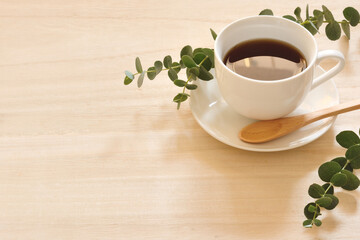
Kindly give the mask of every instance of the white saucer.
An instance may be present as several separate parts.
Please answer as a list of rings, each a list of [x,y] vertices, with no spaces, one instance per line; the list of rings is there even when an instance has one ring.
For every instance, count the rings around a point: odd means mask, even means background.
[[[230,108],[221,96],[218,87],[216,79],[209,81],[205,81],[197,80],[198,89],[191,91],[190,105],[193,115],[202,128],[213,137],[224,143],[237,148],[251,151],[266,152],[279,151],[291,149],[302,146],[315,140],[325,133],[335,121],[336,117],[332,117],[321,120],[306,126],[300,129],[295,132],[283,137],[266,143],[256,144],[245,143],[238,138],[238,133],[240,129],[254,121],[236,113]],[[310,92],[304,102],[292,113],[289,116],[310,112],[339,104],[339,95],[337,89],[333,80],[331,79]],[[324,70],[318,67],[315,72],[315,76],[321,74]]]

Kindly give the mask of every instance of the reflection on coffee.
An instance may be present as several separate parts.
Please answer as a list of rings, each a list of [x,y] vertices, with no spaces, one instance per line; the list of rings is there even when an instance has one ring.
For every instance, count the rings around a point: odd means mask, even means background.
[[[227,67],[233,71],[243,76],[258,80],[279,80],[293,76],[299,73],[305,69],[307,65],[306,61],[302,53],[295,47],[288,43],[282,41],[270,39],[256,39],[243,42],[238,44],[229,50],[224,59],[224,62]]]

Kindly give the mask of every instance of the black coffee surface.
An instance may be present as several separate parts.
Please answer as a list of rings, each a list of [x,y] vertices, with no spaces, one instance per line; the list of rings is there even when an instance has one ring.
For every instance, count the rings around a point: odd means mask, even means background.
[[[295,47],[288,43],[282,41],[270,39],[254,39],[256,40],[251,40],[240,43],[231,48],[225,56],[224,62],[229,69],[243,76],[258,80],[279,80],[293,76],[299,73],[305,69],[307,65],[306,61],[302,53]]]

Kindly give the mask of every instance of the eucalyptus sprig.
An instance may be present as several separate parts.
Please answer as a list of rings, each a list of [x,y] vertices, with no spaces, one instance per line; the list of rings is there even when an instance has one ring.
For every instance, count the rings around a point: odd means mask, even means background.
[[[150,67],[146,70],[143,70],[141,62],[139,57],[136,58],[135,65],[137,72],[134,74],[129,71],[125,71],[126,77],[125,75],[124,84],[126,85],[130,84],[134,79],[136,75],[139,75],[137,82],[138,87],[142,86],[145,74],[152,81],[161,71],[167,71],[169,79],[177,86],[182,88],[182,91],[175,96],[173,100],[177,105],[178,110],[181,103],[187,100],[190,95],[184,91],[197,89],[197,85],[192,82],[198,79],[206,81],[213,79],[213,75],[209,72],[214,66],[214,53],[213,49],[207,48],[197,48],[193,50],[191,46],[187,45],[180,50],[180,58],[179,62],[172,62],[171,56],[166,56],[162,62],[158,60],[154,62],[154,66]],[[184,68],[186,72],[186,80],[179,79],[178,73]]]
[[[310,228],[314,225],[319,226],[323,223],[318,218],[321,214],[321,207],[330,210],[334,209],[339,203],[339,199],[334,194],[334,187],[341,187],[342,189],[352,191],[358,188],[360,184],[360,180],[353,172],[354,169],[360,169],[360,138],[354,131],[341,131],[336,137],[336,141],[343,147],[347,149],[344,157],[337,157],[328,162],[326,162],[319,167],[318,172],[319,178],[326,183],[322,185],[315,183],[311,185],[308,190],[309,195],[316,200],[307,204],[304,209],[304,214],[307,219],[303,223],[303,227]]]
[[[168,76],[173,83],[183,89],[173,98],[173,102],[177,103],[177,109],[179,109],[182,102],[186,101],[190,96],[187,91],[195,90],[198,86],[194,83],[198,79],[206,81],[213,79],[213,75],[209,72],[214,66],[214,50],[210,48],[197,48],[193,50],[191,46],[187,45],[180,52],[180,60],[174,63],[170,55],[165,56],[163,61],[158,60],[153,63],[155,64],[144,71],[139,56],[135,60],[136,74],[129,71],[125,71],[124,85],[129,85],[137,77],[137,85],[140,89],[146,75],[148,79],[153,80],[161,71],[167,71]],[[309,12],[309,7],[307,4],[304,19],[301,15],[301,8],[297,7],[294,11],[294,16],[290,15],[282,16],[298,23],[304,27],[314,35],[318,33],[322,24],[327,23],[325,28],[326,36],[331,40],[336,40],[341,37],[341,29],[350,40],[350,26],[354,27],[359,24],[360,18],[359,12],[352,7],[348,7],[343,10],[343,14],[345,19],[340,22],[335,20],[331,11],[326,7],[322,5],[322,10],[314,9],[312,17]],[[273,11],[269,9],[264,9],[259,15],[273,15]],[[186,77],[182,80],[179,76],[179,72],[184,69]],[[214,30],[210,29],[211,35],[215,41],[217,35]]]
[[[309,7],[307,4],[305,12],[305,19],[301,14],[301,8],[299,7],[296,8],[293,13],[295,15],[285,15],[282,17],[291,20],[300,24],[304,27],[311,33],[314,35],[318,33],[320,28],[322,24],[326,23],[325,32],[328,39],[335,41],[341,37],[341,32],[343,31],[347,38],[350,39],[350,26],[354,27],[359,24],[360,18],[359,12],[355,8],[351,7],[346,7],[343,11],[344,19],[341,21],[336,21],[332,13],[327,7],[323,5],[321,10],[317,9],[313,10],[313,15],[310,15]],[[273,11],[270,9],[265,9],[258,15],[273,15]]]

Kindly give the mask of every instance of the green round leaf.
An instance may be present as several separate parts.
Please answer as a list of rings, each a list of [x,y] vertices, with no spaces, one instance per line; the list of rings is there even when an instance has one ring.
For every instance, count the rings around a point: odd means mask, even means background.
[[[139,57],[136,57],[135,62],[136,69],[138,73],[142,73],[143,71],[140,59]]]
[[[317,207],[312,205],[309,205],[308,210],[309,212],[313,213],[317,212]]]
[[[359,169],[360,167],[360,144],[356,144],[358,145],[354,145],[350,147],[349,147],[345,154],[346,158],[350,161],[350,164],[353,169]]]
[[[324,16],[323,12],[319,10],[315,10],[313,11],[314,19],[315,21],[316,19],[316,24],[315,24],[318,29],[319,29],[323,22]]]
[[[353,166],[352,168],[351,164],[349,164],[344,168],[347,170],[351,172],[353,172]]]
[[[214,56],[214,50],[209,48],[202,48],[202,52],[206,54],[208,56]]]
[[[309,6],[307,3],[306,8],[306,19],[309,19]]]
[[[360,17],[359,13],[355,8],[351,7],[348,7],[344,9],[343,12],[344,17],[348,20],[351,26],[355,26],[359,23]]]
[[[321,165],[318,170],[318,174],[321,180],[325,181],[323,182],[328,182],[330,181],[332,176],[337,173],[341,171],[341,167],[337,162],[329,161],[331,162],[327,162]]]
[[[126,70],[125,73],[126,76],[132,80],[134,79],[134,75],[129,71]]]
[[[193,68],[189,68],[189,73],[193,74],[194,76],[198,76],[199,74],[199,67],[191,67]]]
[[[347,180],[346,184],[342,186],[343,189],[351,191],[357,189],[359,187],[360,183],[360,181],[358,177],[354,174],[349,171],[344,169],[340,172],[344,174],[347,176]]]
[[[338,157],[331,160],[332,161],[337,162],[340,166],[342,168],[344,167],[347,161],[348,160],[344,157]]]
[[[337,205],[339,202],[338,198],[334,195],[330,194],[325,194],[324,197],[331,198],[332,200],[330,205],[325,207],[324,205],[324,207],[325,209],[330,210],[334,209]]]
[[[325,191],[325,189],[321,186],[318,184],[315,183],[311,185],[310,186],[308,190],[308,193],[311,197],[316,198],[320,198],[324,195]]]
[[[317,205],[316,204],[312,202],[312,203],[307,204],[304,209],[304,214],[307,219],[313,219],[314,215],[317,215],[314,217],[317,217],[318,216],[320,212],[320,208],[315,206]],[[312,212],[309,211],[309,206],[311,206],[311,205],[317,208],[317,209],[316,213]]]
[[[179,63],[181,67],[182,68],[186,68],[186,67],[183,62],[184,61],[180,60]]]
[[[321,207],[325,207],[323,208],[329,207],[330,207],[330,206],[332,202],[332,198],[328,197],[323,197],[319,199],[314,202],[320,206]]]
[[[177,110],[179,110],[181,105],[181,102],[177,102]]]
[[[306,228],[312,228],[313,222],[312,224],[312,219],[308,219],[304,221],[303,222],[303,226]]]
[[[217,35],[214,30],[210,28],[210,31],[212,36],[215,41],[217,37]]]
[[[178,79],[174,80],[174,83],[176,86],[183,87],[186,85],[186,81]]]
[[[303,22],[302,18],[301,17],[301,9],[302,8],[298,7],[294,10],[294,13],[296,17],[299,22]]]
[[[178,77],[177,73],[174,69],[170,68],[168,71],[168,75],[171,80],[173,81],[177,79],[178,79]]]
[[[325,189],[325,190],[327,194],[334,194],[334,187],[332,186],[329,185],[331,184],[327,183],[321,186]],[[330,188],[328,187],[330,186]]]
[[[180,55],[181,59],[184,55],[187,55],[191,57],[193,56],[193,51],[191,46],[190,45],[186,45],[188,46],[183,47],[180,53]]]
[[[315,24],[313,23],[318,20],[315,19],[317,18],[310,18],[310,23],[309,21],[310,25],[314,28],[312,29],[315,29],[317,33],[321,33],[319,31],[319,27]]]
[[[203,48],[197,48],[193,50],[193,56],[194,56],[198,53],[203,53]]]
[[[338,157],[336,158],[332,159],[334,160],[330,160],[338,163],[340,163],[338,164],[342,167],[340,168],[344,168],[345,164],[347,163],[347,159],[344,157]],[[351,173],[353,170],[353,169],[348,163],[345,168],[346,169],[350,171]]]
[[[214,68],[214,50],[209,48],[203,48],[202,51],[208,56],[210,61],[211,61],[212,65],[211,68]]]
[[[200,64],[205,67],[205,68],[208,72],[212,67],[212,63],[208,56],[207,56],[203,53],[198,53],[196,54],[195,54],[193,58],[196,63],[196,64],[200,65]]]
[[[325,32],[328,38],[329,39],[333,41],[338,40],[340,38],[341,34],[341,29],[339,23],[335,21],[331,21],[333,22],[328,23],[325,28]]]
[[[189,80],[196,80],[197,76],[194,74],[197,72],[193,72],[196,70],[191,70],[191,71],[189,70],[193,68],[187,68],[186,71],[186,75]],[[199,67],[194,67],[194,69],[197,68]]]
[[[347,176],[345,174],[341,173],[335,173],[337,174],[333,175],[330,181],[333,185],[338,187],[343,186],[347,183]]]
[[[139,88],[142,86],[145,74],[145,71],[143,71],[139,76],[137,82],[138,89]]]
[[[283,18],[288,19],[295,22],[298,20],[296,18],[290,15],[284,15]]]
[[[198,64],[200,64],[206,57],[206,55],[204,53],[200,52],[199,52],[195,54],[193,58],[194,61]]]
[[[156,72],[155,67],[149,67],[147,71],[147,77],[151,80],[153,80],[156,76]]]
[[[155,61],[154,65],[155,69],[155,71],[156,75],[160,73],[162,70],[163,65],[161,61]]]
[[[199,79],[207,81],[213,79],[213,75],[203,66],[201,64],[200,68],[199,75],[198,74]]]
[[[134,80],[132,79],[127,76],[125,76],[124,83],[124,85],[128,85]]]
[[[193,90],[197,89],[197,85],[193,84],[187,84],[185,87],[189,90]]]
[[[166,68],[170,68],[172,64],[172,59],[170,55],[168,55],[164,57],[163,63],[165,67]]]
[[[355,132],[347,130],[348,131],[343,131],[339,133],[336,137],[336,140],[342,147],[347,148],[348,148],[354,145],[359,144],[360,144],[360,139],[358,135]]]
[[[174,98],[173,101],[178,103],[186,101],[188,99],[189,95],[185,93],[181,93],[177,94]]]
[[[323,13],[326,20],[326,21],[331,22],[335,21],[332,13],[331,12],[326,6],[322,5]]]
[[[210,70],[213,66],[211,65],[213,65],[210,59],[208,58],[202,63],[202,67],[203,65],[204,67],[207,71],[211,71]]]
[[[314,221],[314,223],[317,227],[321,226],[322,223],[321,220],[317,219],[314,219],[313,223]]]
[[[189,56],[187,55],[183,55],[181,59],[186,67],[189,68],[196,67],[197,65],[193,59]]]
[[[172,70],[173,69],[178,73],[181,69],[181,65],[179,63],[175,62],[173,62],[171,66]]]
[[[270,9],[266,9],[262,10],[259,14],[260,15],[274,15],[272,10]]]
[[[350,39],[350,27],[349,23],[345,20],[344,19],[341,23],[341,27],[347,38]]]
[[[310,22],[305,23],[303,26],[313,35],[314,35],[319,32],[318,31],[318,30],[316,26],[310,21]]]

